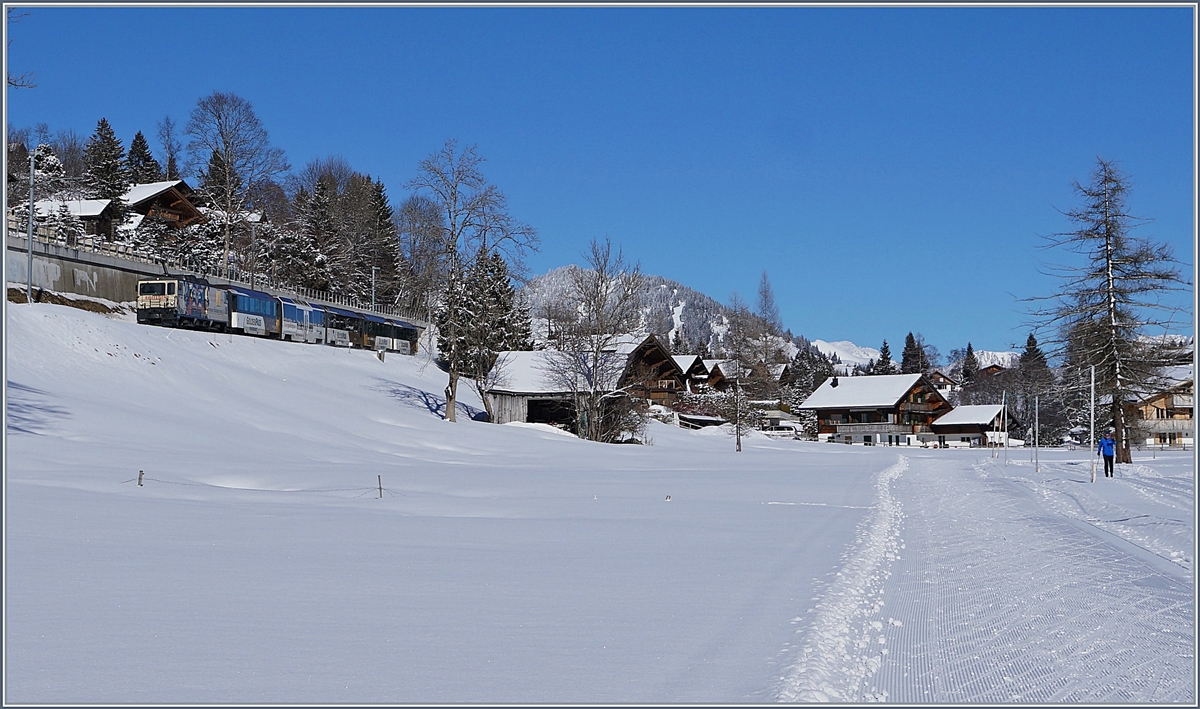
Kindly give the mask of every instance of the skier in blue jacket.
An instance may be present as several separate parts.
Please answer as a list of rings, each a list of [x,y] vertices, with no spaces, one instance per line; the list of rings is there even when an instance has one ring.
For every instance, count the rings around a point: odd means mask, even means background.
[[[1097,452],[1097,456],[1103,456],[1105,473],[1105,477],[1113,477],[1114,473],[1115,441],[1112,437],[1112,433],[1108,431],[1099,442]]]

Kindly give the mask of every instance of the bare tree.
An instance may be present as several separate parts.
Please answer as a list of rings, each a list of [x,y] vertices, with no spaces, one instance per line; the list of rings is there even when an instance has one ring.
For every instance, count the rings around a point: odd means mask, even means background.
[[[168,114],[157,125],[157,134],[161,145],[164,170],[166,179],[171,180],[180,180],[180,173],[179,160],[182,149],[175,121]]]
[[[191,113],[184,132],[189,138],[190,168],[195,171],[216,166],[223,174],[210,175],[199,191],[219,210],[224,212],[224,251],[221,268],[228,269],[231,236],[234,226],[244,221],[251,188],[288,170],[289,166],[282,150],[271,146],[267,132],[246,99],[230,93],[216,92],[201,99]]]
[[[1064,355],[1068,365],[1065,374],[1067,395],[1083,396],[1089,383],[1090,367],[1095,365],[1097,390],[1111,397],[1112,424],[1117,445],[1117,462],[1132,462],[1125,402],[1154,384],[1160,372],[1176,355],[1166,339],[1147,339],[1144,335],[1168,332],[1180,308],[1164,299],[1166,293],[1188,287],[1169,246],[1130,236],[1130,229],[1145,221],[1127,213],[1128,180],[1111,161],[1099,159],[1089,185],[1073,184],[1083,206],[1064,213],[1078,228],[1048,237],[1048,247],[1062,247],[1083,257],[1081,265],[1051,267],[1051,274],[1062,278],[1060,290],[1050,296],[1028,299],[1049,303],[1032,313],[1042,326],[1056,331],[1055,353]]]
[[[784,330],[777,303],[766,270],[762,274],[758,290],[758,296],[756,313],[768,327],[771,334],[779,335]]]
[[[473,258],[479,253],[498,252],[506,256],[510,264],[519,267],[525,250],[537,248],[537,232],[532,226],[517,221],[508,214],[507,201],[500,189],[487,181],[480,168],[483,161],[473,145],[459,152],[456,141],[450,139],[439,150],[419,163],[417,176],[404,185],[430,201],[438,208],[439,218],[429,235],[434,240],[443,271],[443,317],[438,318],[445,340],[453,347],[464,341],[458,330],[466,330],[465,318],[470,316],[456,296],[462,292],[462,282]],[[447,421],[455,422],[460,353],[452,351],[442,354],[448,370],[448,383],[445,391],[447,402]]]
[[[7,84],[8,88],[35,88],[36,84],[33,81],[33,72],[26,72],[18,76],[14,76],[10,74],[6,74]],[[14,24],[20,21],[24,17],[28,16],[28,12],[16,12],[16,8],[8,7],[6,10],[6,22],[9,24]],[[7,40],[6,49],[11,47],[12,39],[10,34]]]
[[[628,353],[620,346],[642,325],[643,277],[638,264],[628,264],[619,248],[614,254],[610,239],[602,241],[593,240],[585,257],[588,267],[573,269],[569,275],[568,301],[548,311],[557,319],[551,326],[557,337],[557,350],[547,354],[547,378],[565,391],[573,392],[577,429],[581,437],[597,441],[614,441],[630,423],[632,404],[628,393],[617,387],[628,363]]]

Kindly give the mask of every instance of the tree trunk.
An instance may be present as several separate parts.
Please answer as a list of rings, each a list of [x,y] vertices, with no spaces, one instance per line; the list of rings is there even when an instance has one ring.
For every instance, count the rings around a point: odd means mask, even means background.
[[[1124,414],[1124,408],[1118,401],[1114,401],[1113,406],[1113,424],[1115,431],[1114,435],[1115,447],[1115,463],[1132,463],[1131,454],[1131,449]]]
[[[449,379],[448,384],[445,390],[446,400],[446,409],[445,420],[452,422],[456,422],[456,395],[458,379],[458,374],[452,366],[449,372]]]

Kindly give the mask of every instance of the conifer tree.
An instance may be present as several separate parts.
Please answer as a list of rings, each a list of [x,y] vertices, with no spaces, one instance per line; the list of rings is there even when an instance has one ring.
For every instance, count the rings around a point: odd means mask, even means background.
[[[973,382],[978,372],[979,366],[978,360],[973,349],[972,343],[968,342],[965,355],[961,364],[961,373],[962,381],[964,386]]]
[[[671,345],[672,354],[680,355],[688,353],[688,347],[682,336],[682,329],[676,329],[672,338]]]
[[[64,202],[59,204],[54,220],[55,239],[69,246],[74,246],[85,233],[84,225],[77,215],[73,214],[67,204]]]
[[[929,368],[929,362],[927,357],[921,344],[917,341],[912,332],[909,332],[906,337],[905,344],[902,354],[902,358],[900,370],[902,374],[925,373]]]
[[[148,144],[142,132],[138,130],[130,144],[127,160],[130,181],[135,184],[143,184],[161,181],[164,179],[162,168],[158,161],[153,157]]]
[[[39,144],[33,153],[35,196],[39,199],[47,199],[53,197],[65,187],[65,169],[49,144]]]
[[[1064,247],[1082,257],[1079,265],[1056,268],[1064,279],[1060,292],[1038,299],[1052,302],[1032,315],[1057,331],[1058,352],[1066,356],[1065,383],[1069,395],[1080,399],[1088,393],[1091,366],[1095,366],[1097,392],[1109,396],[1119,464],[1131,462],[1130,438],[1132,425],[1127,419],[1126,402],[1138,392],[1157,385],[1162,367],[1170,363],[1176,352],[1171,340],[1142,337],[1170,330],[1182,306],[1171,302],[1169,291],[1186,290],[1188,285],[1169,246],[1133,236],[1129,233],[1141,220],[1130,214],[1126,205],[1127,179],[1112,162],[1100,159],[1088,185],[1074,184],[1083,205],[1065,213],[1077,228],[1048,238],[1051,246]]]
[[[101,118],[94,133],[86,144],[84,154],[85,165],[84,184],[89,198],[110,200],[110,208],[112,213],[113,233],[125,220],[127,209],[124,198],[130,184],[124,149],[106,119]]]
[[[869,374],[880,375],[891,375],[896,373],[896,366],[892,359],[890,349],[888,342],[883,340],[880,350],[880,357],[869,366]]]

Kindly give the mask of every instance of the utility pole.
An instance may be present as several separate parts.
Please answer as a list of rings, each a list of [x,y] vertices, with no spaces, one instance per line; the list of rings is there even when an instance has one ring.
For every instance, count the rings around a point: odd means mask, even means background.
[[[251,243],[251,290],[255,290],[256,284],[257,258],[256,235],[256,220],[250,219]]]
[[[1007,405],[1006,392],[1004,392],[1002,398],[1003,408],[1004,444],[1004,463],[1007,467],[1008,460],[1009,438],[1009,428],[1007,412]]]
[[[1096,448],[1095,433],[1095,366],[1091,364],[1090,371],[1091,376],[1090,395],[1090,437],[1089,441],[1090,445],[1089,451],[1095,452]],[[1096,461],[1095,457],[1089,453],[1091,460],[1091,482],[1095,484],[1096,476]]]
[[[35,211],[34,193],[35,173],[35,166],[34,153],[29,154],[30,169],[29,200],[28,241],[27,245],[28,249],[27,272],[27,303],[32,304],[32,296],[33,243]]]
[[[1034,449],[1035,463],[1035,472],[1040,472],[1040,468],[1039,453],[1038,449],[1040,444],[1039,439],[1039,398],[1035,394],[1035,414],[1034,435],[1035,445]]]

